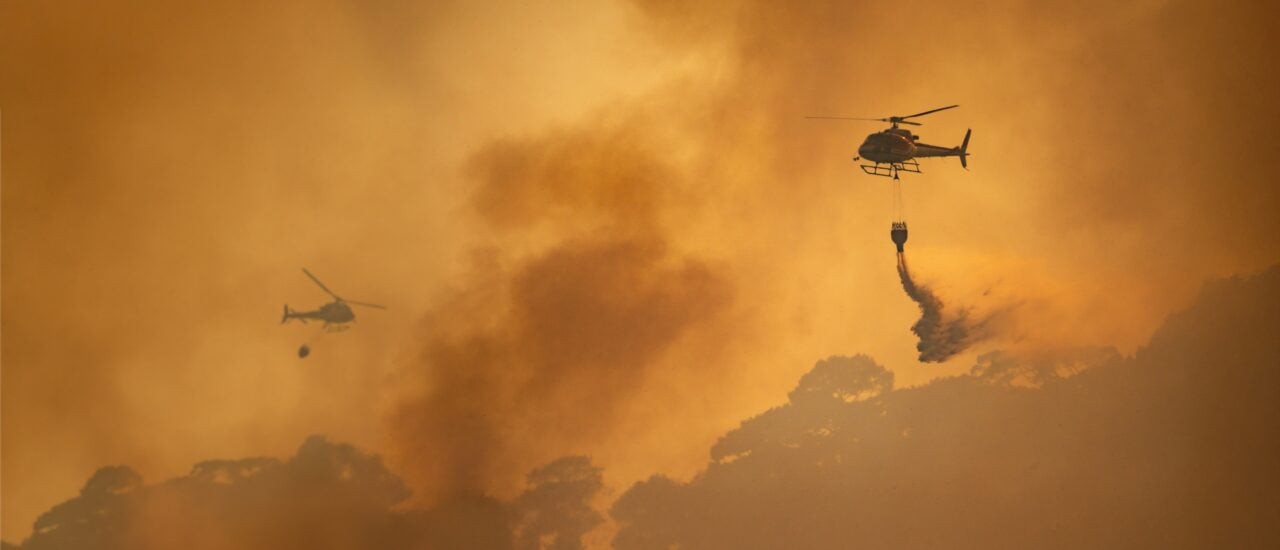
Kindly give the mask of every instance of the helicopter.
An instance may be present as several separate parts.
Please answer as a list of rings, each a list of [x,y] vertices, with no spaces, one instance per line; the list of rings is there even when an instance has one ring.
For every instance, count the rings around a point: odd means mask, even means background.
[[[334,298],[333,302],[323,305],[315,311],[300,311],[292,310],[286,303],[281,324],[287,323],[291,319],[297,319],[305,323],[309,320],[318,320],[323,321],[325,330],[339,331],[349,328],[347,323],[354,322],[356,316],[348,304],[381,309],[386,309],[385,306],[375,304],[345,300],[330,290],[315,276],[305,268],[301,268],[303,272],[324,291]]]
[[[822,116],[805,117],[813,119],[861,120],[888,122],[892,124],[890,128],[868,135],[858,150],[859,157],[853,157],[854,161],[865,160],[873,163],[858,165],[868,175],[891,177],[896,180],[899,172],[921,173],[917,158],[958,156],[963,168],[967,169],[967,149],[972,129],[967,130],[961,145],[957,147],[941,147],[918,142],[919,136],[904,128],[899,128],[899,124],[918,126],[922,123],[907,120],[933,113],[958,107],[960,105],[952,105],[905,116],[892,116],[884,118],[865,118]]]

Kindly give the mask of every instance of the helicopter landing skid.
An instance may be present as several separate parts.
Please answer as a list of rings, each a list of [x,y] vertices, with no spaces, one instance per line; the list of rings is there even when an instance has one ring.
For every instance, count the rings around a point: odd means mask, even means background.
[[[886,163],[864,164],[858,166],[867,174],[877,176],[897,178],[898,172],[917,173],[922,173],[919,167],[919,163],[914,158],[903,162],[893,163]]]

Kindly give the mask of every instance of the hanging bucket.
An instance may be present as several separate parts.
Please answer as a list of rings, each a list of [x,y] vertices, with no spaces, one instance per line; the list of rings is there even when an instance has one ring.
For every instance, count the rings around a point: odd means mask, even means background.
[[[908,237],[908,232],[906,222],[893,222],[891,226],[891,231],[890,233],[891,239],[896,246],[899,253],[904,252],[904,245]]]

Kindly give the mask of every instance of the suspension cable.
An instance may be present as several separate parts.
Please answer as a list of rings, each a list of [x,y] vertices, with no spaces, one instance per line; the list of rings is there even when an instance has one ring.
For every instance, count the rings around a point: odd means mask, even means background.
[[[892,221],[899,222],[905,221],[904,216],[903,195],[902,193],[901,182],[895,169],[893,176],[892,203],[892,214],[894,218]]]

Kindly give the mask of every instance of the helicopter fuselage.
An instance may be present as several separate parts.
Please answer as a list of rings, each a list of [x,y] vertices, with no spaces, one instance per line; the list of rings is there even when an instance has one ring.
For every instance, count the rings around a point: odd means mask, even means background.
[[[961,148],[957,147],[953,148],[935,146],[916,142],[919,136],[912,134],[909,130],[894,127],[868,135],[858,150],[859,156],[863,159],[876,163],[892,164],[905,162],[914,158],[925,157],[958,156],[962,153]]]
[[[858,150],[859,156],[864,159],[878,163],[896,163],[911,159],[915,151],[912,134],[908,131],[896,128],[892,128],[868,135]]]
[[[291,319],[297,319],[305,321],[310,319],[322,321],[326,324],[341,324],[350,322],[354,320],[355,316],[351,308],[345,303],[341,301],[336,301],[323,305],[319,309],[312,311],[294,311],[287,308],[284,317],[284,321]]]

